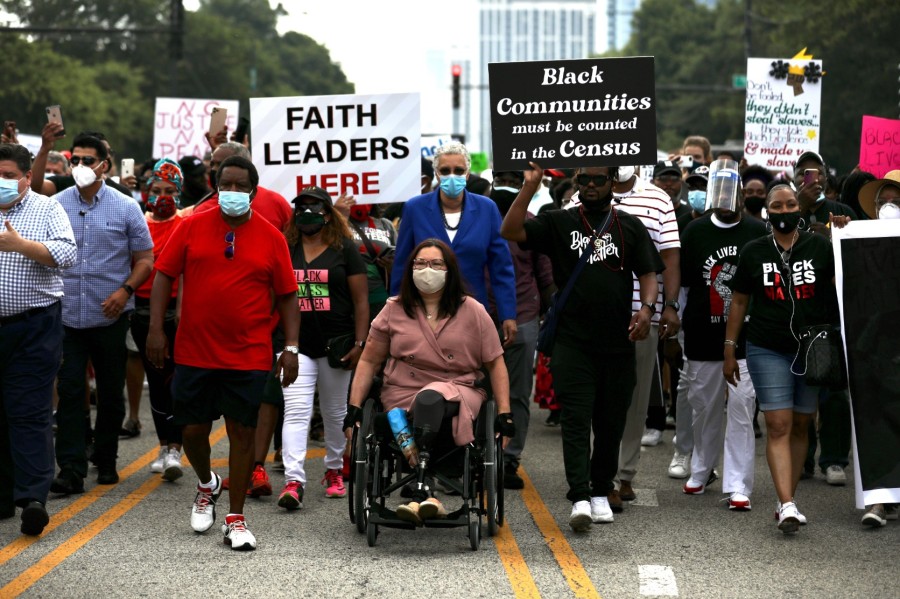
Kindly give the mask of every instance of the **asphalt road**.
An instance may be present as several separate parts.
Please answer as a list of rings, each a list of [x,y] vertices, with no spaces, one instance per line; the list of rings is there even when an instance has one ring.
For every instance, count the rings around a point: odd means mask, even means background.
[[[638,498],[611,524],[595,525],[589,533],[575,534],[569,528],[559,429],[544,426],[545,413],[535,409],[523,464],[527,479],[526,490],[506,492],[507,523],[496,538],[485,537],[478,553],[470,549],[465,529],[382,530],[374,549],[348,520],[346,499],[327,499],[318,483],[323,473],[321,450],[314,451],[308,466],[309,482],[302,511],[288,513],[276,505],[276,496],[247,501],[246,518],[260,545],[255,552],[234,552],[223,544],[218,525],[226,514],[227,500],[223,495],[216,527],[201,536],[190,530],[189,517],[196,479],[190,470],[176,483],[164,483],[147,468],[157,449],[145,393],[142,435],[120,442],[120,484],[97,488],[92,471],[85,494],[50,499],[51,524],[39,540],[20,537],[18,517],[0,522],[0,596],[71,598],[236,596],[247,597],[412,597],[433,594],[445,597],[596,597],[619,598],[666,596],[714,598],[843,597],[900,598],[896,567],[900,546],[900,521],[873,531],[858,524],[862,513],[853,507],[852,467],[845,487],[828,486],[821,475],[801,483],[796,500],[810,523],[794,536],[778,532],[772,515],[775,498],[764,457],[764,438],[757,442],[756,485],[751,513],[729,512],[717,481],[704,496],[684,496],[680,482],[666,477],[673,431],[667,431],[660,446],[643,449],[639,473],[634,482]],[[227,439],[215,428],[213,452],[220,474],[226,475]],[[284,475],[270,471],[277,495]]]

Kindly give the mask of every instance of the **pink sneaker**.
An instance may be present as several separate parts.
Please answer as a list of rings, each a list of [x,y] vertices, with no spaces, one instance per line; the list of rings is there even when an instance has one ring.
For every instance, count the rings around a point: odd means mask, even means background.
[[[343,481],[343,477],[341,471],[338,469],[328,469],[321,483],[326,486],[326,497],[339,498],[344,497],[346,493]]]
[[[289,510],[295,510],[303,507],[302,501],[303,495],[303,487],[301,483],[297,481],[288,481],[279,496],[278,505]]]

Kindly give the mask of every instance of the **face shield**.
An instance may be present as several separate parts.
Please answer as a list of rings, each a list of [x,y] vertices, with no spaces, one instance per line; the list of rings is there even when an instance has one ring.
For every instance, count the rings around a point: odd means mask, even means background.
[[[709,180],[707,188],[707,204],[708,208],[735,213],[740,211],[742,207],[740,202],[742,186],[740,176],[738,172],[738,165],[735,161],[727,159],[721,159],[713,162],[710,168]]]

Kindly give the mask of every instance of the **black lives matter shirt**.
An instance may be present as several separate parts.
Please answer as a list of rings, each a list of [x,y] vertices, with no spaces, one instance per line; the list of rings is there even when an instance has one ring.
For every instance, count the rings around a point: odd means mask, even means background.
[[[822,236],[800,231],[798,240],[789,254],[781,252],[770,235],[748,243],[742,251],[736,272],[730,283],[731,290],[750,295],[747,341],[757,346],[787,354],[796,354],[798,347],[796,336],[803,327],[814,325],[836,323],[838,319],[836,295],[833,281],[835,266],[831,242]]]
[[[592,251],[560,315],[556,340],[560,343],[597,354],[621,354],[635,351],[633,344],[628,338],[628,328],[632,315],[633,274],[638,277],[645,274],[662,272],[665,267],[646,229],[640,220],[621,210],[615,210],[608,232],[588,247],[592,231],[587,227],[595,228],[603,224],[608,213],[588,216],[588,225],[583,220],[579,206],[565,210],[552,210],[544,212],[524,223],[527,239],[521,246],[547,255],[552,264],[554,282],[562,293],[583,251]]]
[[[681,238],[681,283],[688,291],[682,322],[684,333],[684,352],[688,359],[700,361],[723,361],[724,350],[725,326],[731,303],[731,289],[728,284],[737,269],[739,257],[746,244],[765,235],[766,229],[762,222],[751,218],[743,218],[735,225],[726,228],[710,212],[688,224]],[[740,359],[744,358],[744,345],[742,337],[738,345],[736,357]]]

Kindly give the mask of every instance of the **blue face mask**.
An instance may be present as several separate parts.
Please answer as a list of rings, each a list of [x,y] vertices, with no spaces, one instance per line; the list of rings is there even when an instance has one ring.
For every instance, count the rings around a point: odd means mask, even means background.
[[[455,198],[459,196],[464,191],[466,184],[466,177],[459,175],[448,175],[446,176],[441,176],[440,183],[440,188],[448,197]]]
[[[231,217],[237,217],[242,216],[247,213],[250,207],[250,194],[245,192],[231,191],[219,191],[219,207],[224,214]]]
[[[0,179],[0,206],[8,206],[17,201],[21,194],[18,189],[19,180],[4,179]]]
[[[688,202],[693,210],[700,214],[704,214],[706,207],[706,198],[707,194],[706,191],[700,190],[691,190],[688,194]]]

